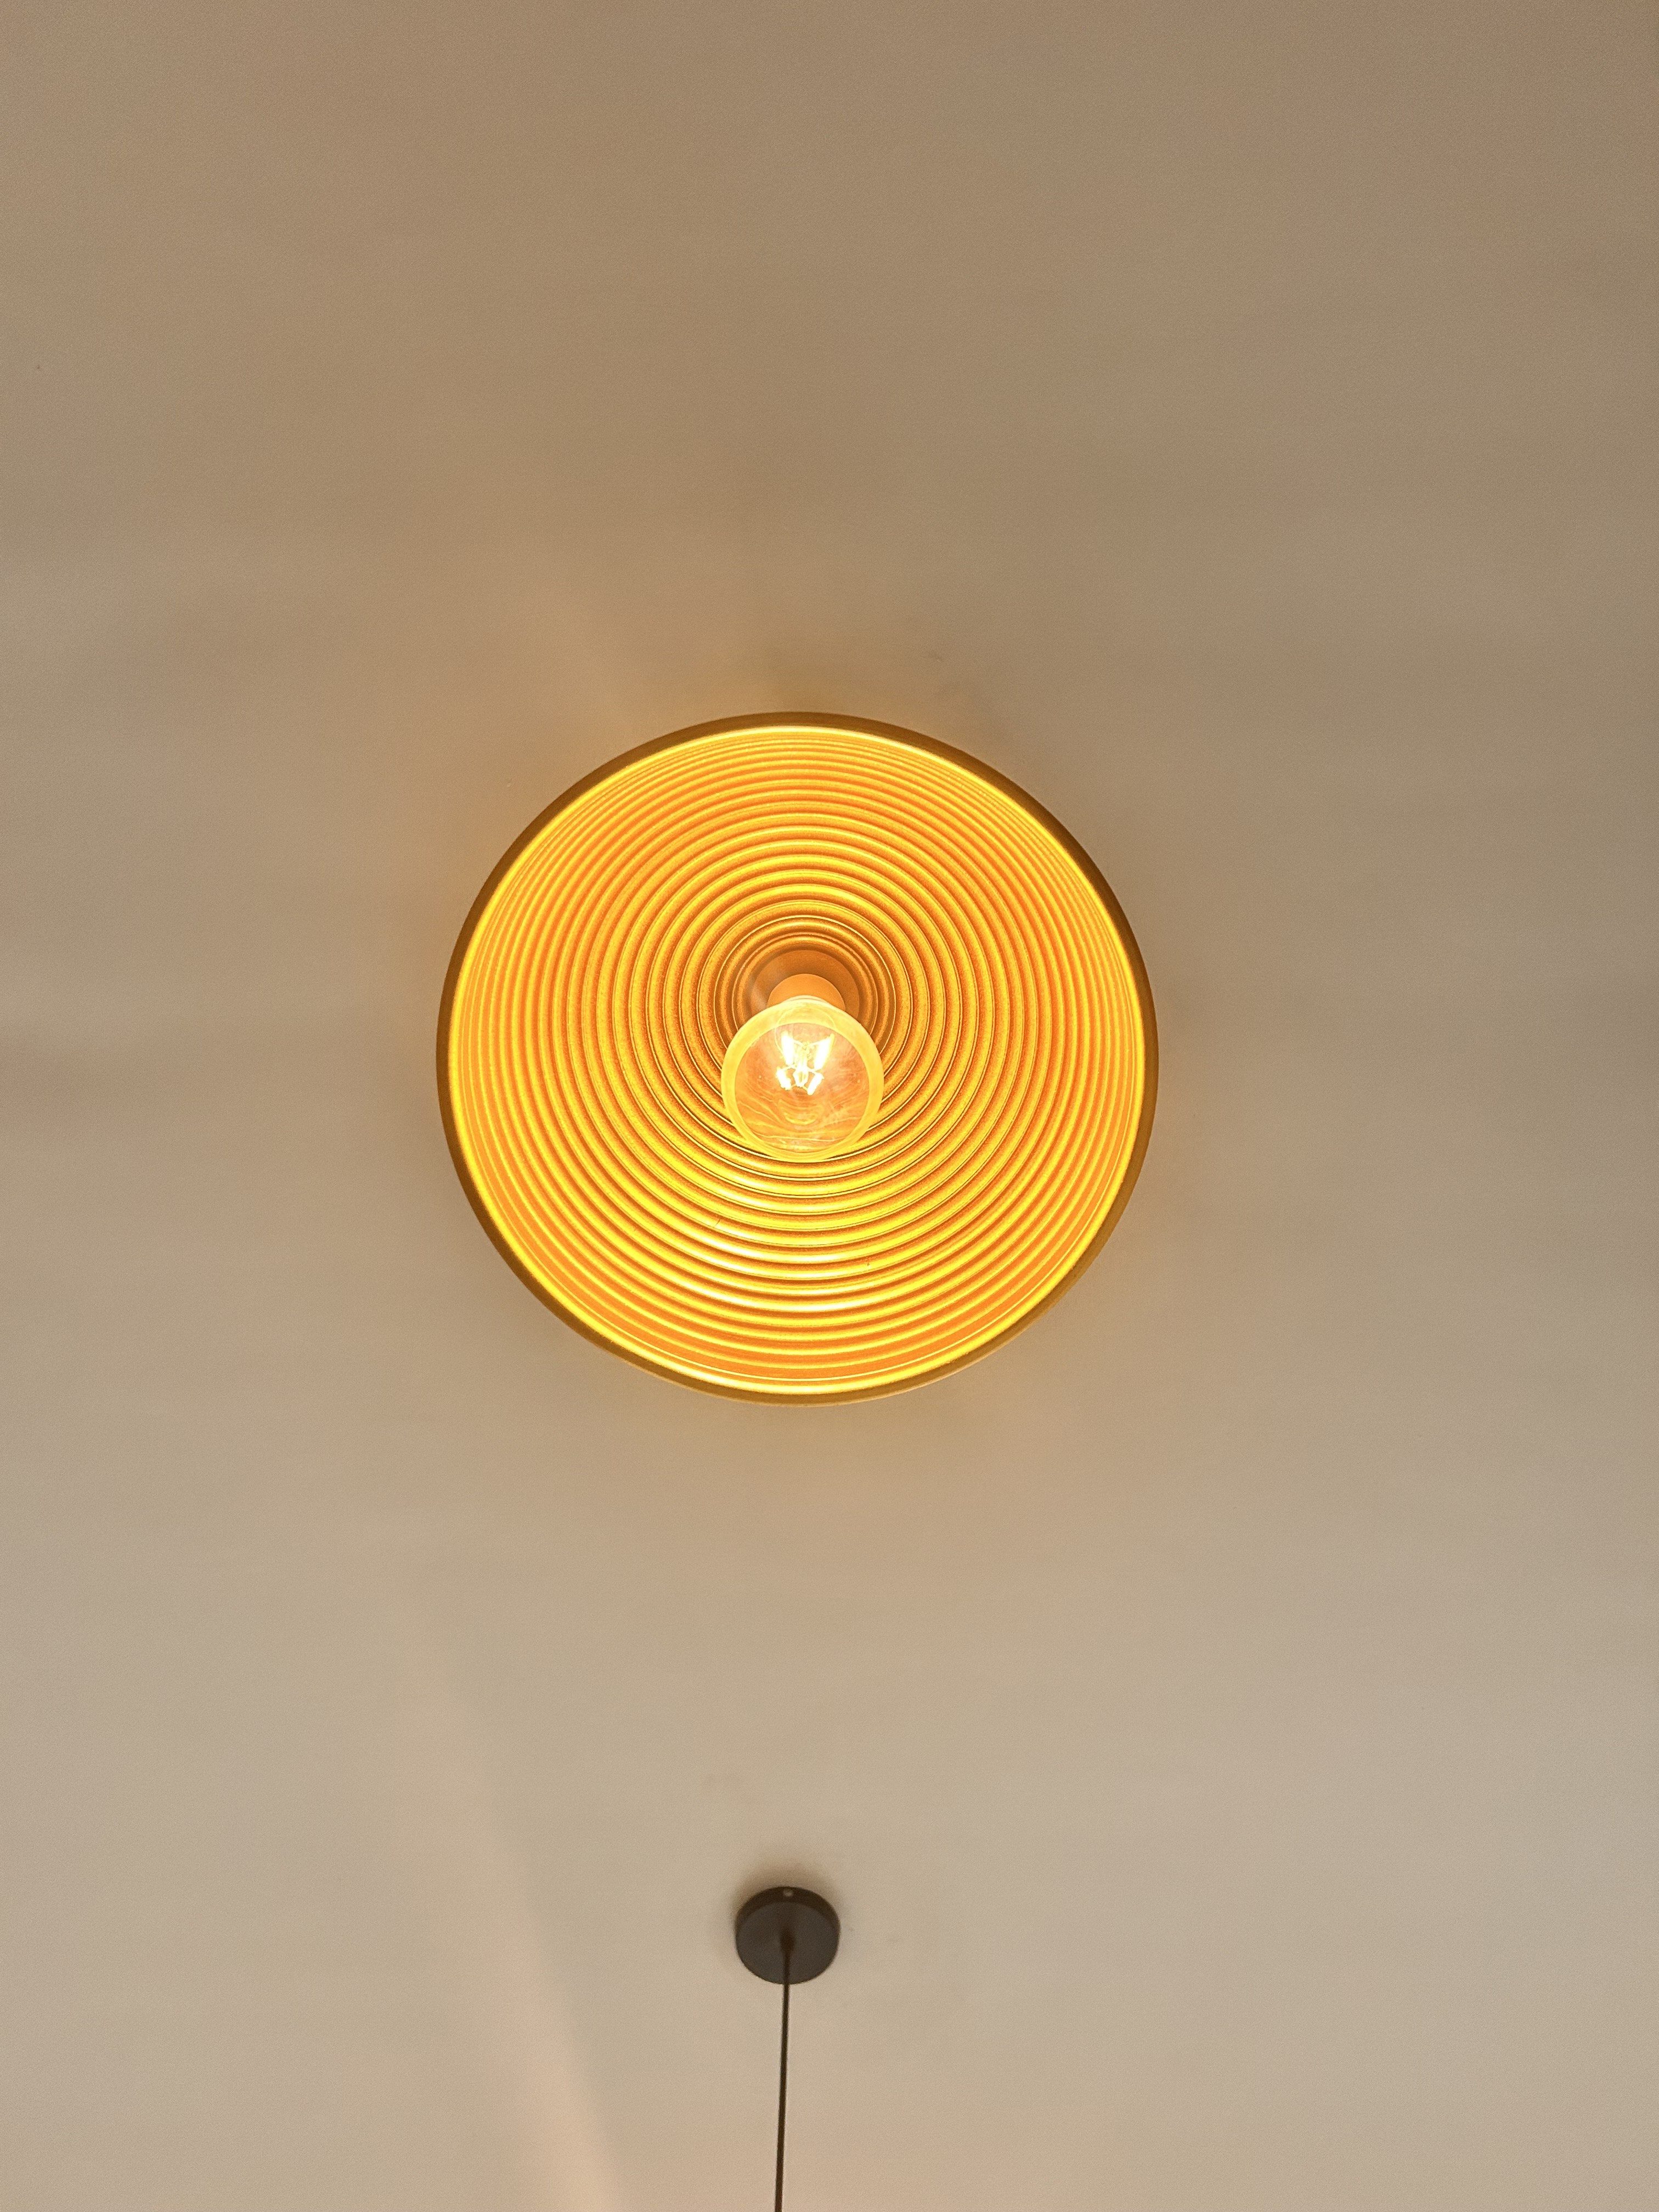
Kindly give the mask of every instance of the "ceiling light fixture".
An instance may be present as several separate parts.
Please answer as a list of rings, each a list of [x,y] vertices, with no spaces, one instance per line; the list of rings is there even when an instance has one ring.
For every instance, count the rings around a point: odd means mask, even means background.
[[[628,753],[575,785],[525,830],[490,874],[459,936],[443,992],[438,1046],[440,1096],[453,1161],[480,1220],[520,1278],[563,1318],[602,1345],[674,1379],[744,1397],[816,1401],[874,1395],[941,1375],[989,1351],[1058,1297],[1099,1249],[1127,1200],[1148,1142],[1156,1090],[1157,1040],[1147,976],[1126,919],[1093,862],[1050,815],[994,770],[915,733],[882,724],[791,714],[701,726]]]
[[[789,2059],[790,1996],[792,1989],[822,1974],[833,1961],[839,1948],[840,1923],[834,1908],[821,1896],[808,1889],[785,1887],[769,1889],[749,1899],[736,1915],[734,1935],[738,1957],[751,1973],[781,1988],[779,2079],[775,2142],[774,2212],[782,2212]]]

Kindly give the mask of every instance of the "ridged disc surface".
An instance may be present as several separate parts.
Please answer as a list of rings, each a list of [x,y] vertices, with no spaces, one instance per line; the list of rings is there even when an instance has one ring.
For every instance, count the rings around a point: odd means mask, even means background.
[[[519,839],[482,891],[453,957],[440,1025],[440,1079],[451,1147],[475,1208],[520,1276],[568,1320],[609,1347],[685,1382],[748,1396],[811,1400],[871,1395],[913,1384],[982,1353],[1044,1305],[1097,1249],[1129,1192],[1150,1128],[1157,1064],[1151,998],[1128,925],[1088,858],[1030,799],[963,756],[884,726],[785,718],[695,729],[623,757],[569,792]],[[773,1159],[744,1146],[721,1104],[721,1061],[769,957],[805,941],[852,979],[885,1073],[880,1113],[854,1151],[815,1164]]]

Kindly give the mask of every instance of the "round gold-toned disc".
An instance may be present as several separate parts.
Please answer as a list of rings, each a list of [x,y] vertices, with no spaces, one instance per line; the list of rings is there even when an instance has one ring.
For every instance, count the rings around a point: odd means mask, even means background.
[[[1036,802],[979,763],[912,732],[872,723],[781,715],[699,726],[623,756],[572,788],[522,834],[479,893],[452,957],[439,1025],[439,1079],[447,1132],[467,1194],[500,1250],[540,1297],[600,1344],[680,1381],[746,1397],[816,1401],[877,1395],[936,1376],[985,1352],[1048,1304],[1094,1255],[1127,1200],[1151,1132],[1158,1058],[1151,992],[1127,923],[1093,863]],[[877,1054],[877,1107],[866,1127],[828,1157],[776,1157],[744,1139],[721,1089],[728,1048],[778,981],[801,972],[833,978],[848,1021]]]

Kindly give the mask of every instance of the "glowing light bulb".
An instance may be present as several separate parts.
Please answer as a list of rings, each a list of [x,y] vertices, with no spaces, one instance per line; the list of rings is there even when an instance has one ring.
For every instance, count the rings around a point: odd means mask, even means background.
[[[773,993],[770,1004],[740,1029],[728,1047],[722,1068],[722,1094],[728,1114],[745,1143],[775,1158],[801,1161],[826,1158],[850,1148],[865,1134],[880,1106],[883,1079],[878,1052],[866,1030],[845,1010],[838,994],[816,976],[791,976]]]

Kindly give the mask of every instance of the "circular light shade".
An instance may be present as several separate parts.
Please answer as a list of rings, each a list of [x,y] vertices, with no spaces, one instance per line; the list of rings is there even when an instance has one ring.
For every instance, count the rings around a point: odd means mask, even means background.
[[[789,1160],[826,1158],[859,1142],[879,1110],[884,1084],[879,1054],[869,1034],[851,1016],[815,996],[793,996],[764,1008],[738,1031],[723,1058],[721,1080],[722,1100],[732,1124],[747,1144],[774,1158]]]
[[[1146,1146],[1156,1088],[1156,1032],[1145,970],[1122,912],[1083,850],[1025,794],[965,756],[886,725],[786,716],[700,726],[622,757],[568,792],[516,841],[480,893],[452,957],[439,1029],[439,1082],[452,1153],[480,1219],[525,1282],[598,1342],[683,1382],[749,1397],[811,1401],[870,1395],[916,1383],[984,1353],[1051,1301],[1094,1255],[1126,1201]],[[818,998],[766,1004],[770,988],[804,974],[830,978],[843,1008]],[[828,1036],[818,1094],[792,1079]],[[814,1126],[831,1141],[797,1151],[787,1139]],[[834,1078],[833,1113],[809,1113]]]

